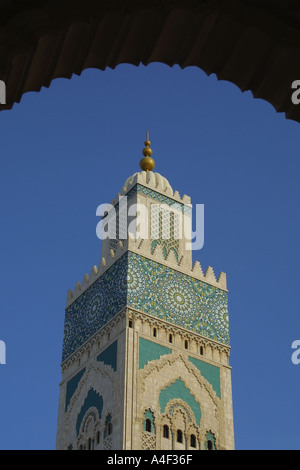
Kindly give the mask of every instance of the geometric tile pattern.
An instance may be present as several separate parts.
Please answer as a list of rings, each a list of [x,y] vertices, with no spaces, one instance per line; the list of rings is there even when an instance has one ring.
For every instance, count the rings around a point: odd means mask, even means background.
[[[227,292],[140,255],[128,251],[120,258],[84,292],[66,309],[62,361],[66,359],[110,320],[120,311],[127,306],[168,321],[222,343],[229,344],[229,334]]]
[[[157,239],[153,245],[153,250],[157,243],[165,246],[166,256],[172,248],[177,258],[178,256],[178,243],[179,217],[178,212],[183,213],[186,215],[192,215],[192,208],[185,204],[181,203],[155,191],[138,184],[136,184],[131,190],[126,193],[127,201],[138,192],[149,197],[160,203],[153,204],[154,210],[159,210],[160,214],[166,210],[162,206],[169,206],[171,211],[171,217],[175,220],[172,220],[170,230],[174,233],[167,237],[171,240],[163,240],[165,227],[156,228],[151,225],[151,238]],[[126,230],[127,228],[127,220],[123,221],[119,214],[119,203],[114,204],[114,211],[111,216],[115,216],[116,218],[115,222],[116,228],[114,236],[109,237],[110,239],[110,246],[112,249],[116,249],[117,241],[123,239],[123,238],[119,236],[118,230],[119,226]],[[152,208],[151,210],[151,218],[152,216]],[[159,229],[161,233],[159,236]],[[108,222],[107,218],[106,222]]]
[[[160,202],[161,203],[166,204],[170,206],[175,209],[180,210],[190,215],[191,215],[192,211],[192,208],[186,204],[180,203],[166,196],[155,191],[145,187],[139,184],[136,185],[136,190],[140,193],[150,197]],[[135,187],[126,194],[129,198],[130,196],[131,191],[135,190]]]
[[[65,316],[63,348],[62,361],[66,359],[82,345],[86,341],[98,331],[121,310],[126,306],[127,292],[126,280],[127,270],[127,256],[125,255],[115,263],[86,290],[66,309]]]
[[[163,255],[166,260],[166,258],[172,249],[178,262],[179,236],[179,230],[180,224],[178,211],[171,211],[165,207],[167,206],[160,204],[151,204],[151,239],[154,239],[151,243],[151,254],[157,245],[162,245]]]
[[[227,292],[187,275],[149,259],[129,252],[130,260],[128,267],[128,305],[139,310],[196,332],[202,335],[225,344],[229,344],[228,303]]]
[[[126,194],[128,200],[134,195],[138,192],[146,196],[148,196],[160,203],[166,204],[170,206],[175,210],[178,210],[186,213],[192,216],[192,208],[186,204],[178,202],[171,198],[153,190],[146,187],[140,184],[137,184],[131,188]],[[115,210],[118,210],[119,203],[115,203]]]

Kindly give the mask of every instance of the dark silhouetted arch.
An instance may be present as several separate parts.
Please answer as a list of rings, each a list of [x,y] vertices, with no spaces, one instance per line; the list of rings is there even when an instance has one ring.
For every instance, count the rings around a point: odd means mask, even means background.
[[[177,63],[181,68],[196,66],[208,74],[216,74],[218,79],[230,81],[239,87],[241,91],[251,90],[254,97],[264,99],[273,105],[277,111],[285,113],[287,118],[300,122],[300,105],[293,104],[291,97],[293,92],[291,88],[293,81],[300,80],[300,3],[290,0],[115,0],[110,2],[101,0],[2,0],[0,8],[0,79],[6,83],[6,104],[0,104],[0,109],[10,109],[15,102],[20,102],[23,94],[29,91],[39,91],[42,86],[49,87],[54,78],[71,78],[73,74],[80,75],[87,67],[103,70],[107,67],[113,68],[122,63],[137,65],[159,62],[172,66]]]

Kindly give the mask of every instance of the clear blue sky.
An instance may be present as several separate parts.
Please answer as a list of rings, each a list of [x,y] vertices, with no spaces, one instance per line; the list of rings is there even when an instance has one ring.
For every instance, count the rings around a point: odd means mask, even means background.
[[[228,281],[235,438],[237,449],[300,449],[299,410],[300,367],[291,362],[291,343],[300,337],[300,266],[299,175],[300,167],[299,124],[288,120],[267,102],[254,99],[250,92],[243,93],[233,84],[219,81],[196,68],[181,69],[154,63],[148,67],[120,66],[113,70],[87,70],[79,77],[55,80],[48,89],[24,95],[20,104],[0,114],[1,164],[0,180],[1,210],[1,266],[0,339],[6,342],[7,364],[0,366],[1,393],[0,412],[0,449],[55,449],[61,357],[66,294],[100,259],[100,241],[96,236],[96,207],[116,196],[128,176],[137,171],[148,128],[157,170],[169,180],[174,190],[192,196],[192,202],[205,204],[205,241],[203,249],[194,253],[194,260],[199,260],[204,270],[210,264],[216,272],[226,271]]]

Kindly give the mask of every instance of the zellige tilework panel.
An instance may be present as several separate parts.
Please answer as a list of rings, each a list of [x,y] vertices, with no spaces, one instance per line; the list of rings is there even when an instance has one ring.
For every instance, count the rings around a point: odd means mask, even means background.
[[[227,303],[227,292],[140,255],[131,252],[127,252],[118,260],[66,309],[63,349],[63,361],[67,358],[120,311],[127,306],[168,321],[225,344],[229,344],[228,312]]]

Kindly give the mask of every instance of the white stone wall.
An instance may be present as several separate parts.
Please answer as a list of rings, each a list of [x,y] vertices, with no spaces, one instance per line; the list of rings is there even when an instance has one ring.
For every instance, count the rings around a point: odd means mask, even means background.
[[[126,317],[122,312],[96,335],[67,360],[62,366],[62,381],[60,385],[60,391],[56,449],[67,449],[71,443],[73,449],[79,449],[81,445],[86,447],[89,438],[93,439],[95,449],[118,449],[122,448],[124,402],[123,401],[124,392],[125,372],[124,366],[125,360],[124,354],[126,337],[125,331]],[[97,416],[95,420],[90,419],[90,425],[82,432],[77,435],[76,428],[77,417],[91,387],[103,398],[103,408],[100,420],[97,410],[92,408],[88,410],[82,420],[82,424],[89,419],[89,414]],[[97,356],[107,349],[114,341],[118,341],[117,352],[117,367],[115,372],[111,366],[97,360]],[[67,382],[84,368],[87,369],[79,382],[66,411],[65,406]],[[112,426],[113,432],[104,440],[104,420],[110,413],[112,417]]]
[[[148,448],[165,450],[172,449],[190,449],[190,434],[196,435],[196,448],[205,449],[205,433],[210,430],[215,436],[217,449],[234,449],[233,421],[231,387],[231,369],[228,363],[229,349],[195,334],[189,334],[189,350],[185,349],[184,345],[185,331],[176,327],[171,329],[167,323],[130,310],[129,314],[133,319],[133,328],[129,328],[126,344],[126,354],[127,370],[125,416],[127,431],[124,436],[124,449],[144,449]],[[176,404],[179,412],[171,418],[167,410],[161,414],[159,399],[159,392],[180,377],[200,406],[202,414],[200,428],[194,418],[189,421],[186,414],[180,410],[180,398]],[[138,364],[139,354],[139,336],[172,349],[172,354],[162,355],[159,359],[149,362],[144,368],[139,370]],[[210,383],[203,377],[197,367],[189,361],[188,356],[192,356],[203,361],[220,368],[221,398],[218,398]],[[153,410],[155,417],[156,431],[155,435],[143,431],[144,412],[149,409]],[[163,424],[169,425],[170,430],[175,436],[177,428],[184,432],[184,440],[182,444],[171,438],[167,439],[163,437]],[[173,334],[173,341],[171,345],[167,340],[170,330]],[[153,337],[153,327],[157,328],[157,336]],[[204,345],[203,355],[200,354],[200,345]],[[184,402],[182,408],[188,408]]]

